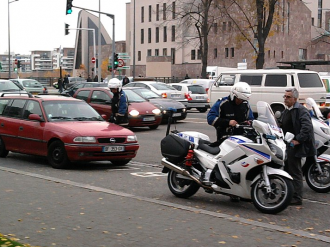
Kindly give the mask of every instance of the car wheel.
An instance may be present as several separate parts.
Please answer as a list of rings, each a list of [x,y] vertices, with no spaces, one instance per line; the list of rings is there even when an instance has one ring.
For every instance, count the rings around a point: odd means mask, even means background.
[[[67,155],[64,145],[61,141],[55,141],[51,143],[48,149],[48,153],[47,157],[48,161],[52,167],[56,169],[60,169],[64,168],[70,163],[68,158]]]
[[[153,125],[148,127],[153,130],[153,129],[157,129],[159,125]]]
[[[198,111],[202,113],[206,112],[207,110],[207,108],[197,108]]]
[[[4,158],[8,155],[9,151],[7,149],[6,151],[5,145],[1,137],[0,138],[0,157]]]
[[[123,166],[129,163],[131,160],[110,160],[111,163],[115,166]]]

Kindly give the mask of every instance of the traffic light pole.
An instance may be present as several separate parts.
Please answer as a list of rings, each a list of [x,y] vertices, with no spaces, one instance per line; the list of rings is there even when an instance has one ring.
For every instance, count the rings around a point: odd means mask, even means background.
[[[113,26],[112,49],[112,78],[114,78],[114,61],[115,45],[115,15],[99,11],[91,10],[92,9],[83,8],[75,6],[71,6],[74,8],[83,9],[81,10],[86,10],[97,13],[102,14],[104,14],[109,17],[113,20]],[[101,75],[98,75],[99,78],[101,78]],[[101,63],[101,61],[98,62]],[[99,58],[98,60],[100,60]],[[100,30],[100,27],[99,28]],[[99,55],[100,57],[100,54]]]

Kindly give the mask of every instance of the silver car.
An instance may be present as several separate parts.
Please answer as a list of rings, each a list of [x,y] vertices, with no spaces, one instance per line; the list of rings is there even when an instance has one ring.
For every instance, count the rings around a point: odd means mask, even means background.
[[[44,89],[44,86],[40,83],[37,81],[33,79],[9,79],[12,81],[19,84],[28,92],[32,94],[36,94],[43,93]]]
[[[175,88],[182,93],[187,100],[187,104],[186,105],[187,109],[195,108],[200,112],[206,112],[209,107],[210,109],[210,105],[209,101],[208,96],[204,87],[200,85],[189,84],[185,83],[174,83],[169,85]]]
[[[149,81],[135,81],[137,82],[132,82],[125,85],[124,87],[143,87],[149,89],[159,95],[163,98],[166,98],[175,100],[180,102],[186,105],[188,100],[186,99],[184,95],[173,87],[168,84],[162,83],[163,82]]]

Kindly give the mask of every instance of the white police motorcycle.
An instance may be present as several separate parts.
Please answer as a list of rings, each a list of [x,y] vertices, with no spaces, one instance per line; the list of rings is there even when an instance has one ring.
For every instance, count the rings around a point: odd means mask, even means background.
[[[213,146],[208,136],[199,132],[189,131],[180,132],[176,131],[169,132],[169,125],[166,136],[161,142],[163,172],[168,173],[168,187],[175,196],[182,198],[187,198],[195,194],[201,186],[207,193],[215,193],[247,199],[251,199],[255,207],[260,211],[264,213],[276,214],[287,208],[293,196],[292,178],[283,168],[286,155],[286,145],[282,131],[278,126],[273,113],[268,103],[260,101],[257,105],[258,111],[258,119],[253,121],[251,125],[246,126],[242,125],[236,127],[244,129],[244,134],[229,136],[219,145]],[[289,133],[285,138],[288,143],[293,135]]]

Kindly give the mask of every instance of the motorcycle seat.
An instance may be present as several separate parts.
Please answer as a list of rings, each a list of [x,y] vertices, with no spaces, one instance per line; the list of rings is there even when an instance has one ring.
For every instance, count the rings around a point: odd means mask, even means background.
[[[213,155],[215,155],[219,153],[220,153],[220,149],[219,146],[213,146],[211,142],[204,140],[200,139],[199,142],[198,149],[202,150]]]

